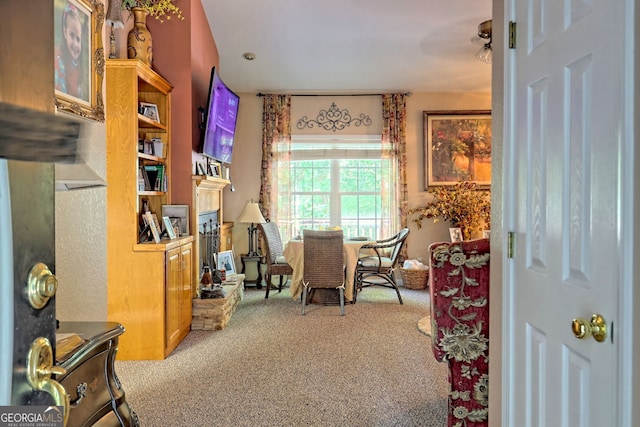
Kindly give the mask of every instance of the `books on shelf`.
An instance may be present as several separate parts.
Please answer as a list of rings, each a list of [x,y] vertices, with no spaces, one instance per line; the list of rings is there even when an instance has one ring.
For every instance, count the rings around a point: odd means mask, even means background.
[[[156,191],[167,192],[167,180],[166,167],[162,164],[157,165],[144,165],[140,166],[139,174],[141,174],[144,182],[144,191]],[[138,178],[139,185],[141,184],[140,177]]]

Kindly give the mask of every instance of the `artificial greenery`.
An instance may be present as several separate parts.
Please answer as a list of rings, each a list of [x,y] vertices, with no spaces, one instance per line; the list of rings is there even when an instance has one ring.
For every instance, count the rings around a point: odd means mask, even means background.
[[[181,10],[174,4],[175,0],[122,0],[122,8],[124,9],[131,10],[131,8],[140,8],[146,10],[150,16],[154,17],[164,23],[163,19],[170,20],[172,15],[181,20],[184,19]]]
[[[410,209],[409,214],[417,213],[418,217],[413,220],[420,229],[424,219],[429,218],[436,222],[440,219],[450,222],[452,227],[460,227],[465,240],[470,239],[473,231],[479,231],[490,226],[491,218],[491,209],[490,192],[478,189],[476,184],[472,182],[461,182],[455,185],[435,187],[432,191],[434,197],[432,201],[421,207]]]

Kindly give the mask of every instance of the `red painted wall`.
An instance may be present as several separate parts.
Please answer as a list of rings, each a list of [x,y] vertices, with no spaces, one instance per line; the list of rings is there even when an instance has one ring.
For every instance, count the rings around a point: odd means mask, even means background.
[[[153,37],[153,61],[152,68],[170,82],[174,87],[172,94],[172,131],[170,184],[172,204],[191,204],[191,177],[194,173],[193,165],[194,159],[199,158],[198,153],[201,136],[199,126],[198,106],[206,107],[211,67],[219,65],[218,51],[200,0],[179,0],[175,3],[183,12],[184,20],[171,19],[160,22],[153,18],[147,18],[147,25]]]

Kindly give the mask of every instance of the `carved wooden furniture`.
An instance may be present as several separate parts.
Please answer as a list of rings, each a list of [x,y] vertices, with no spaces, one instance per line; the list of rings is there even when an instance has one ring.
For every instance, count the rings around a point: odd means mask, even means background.
[[[454,243],[432,243],[429,248],[431,319],[431,332],[433,353],[438,361],[447,361],[449,369],[448,427],[463,425],[470,427],[488,426],[489,301],[490,247],[488,238]]]
[[[83,339],[83,343],[68,354],[56,356],[57,364],[66,370],[65,374],[57,375],[55,379],[61,383],[70,397],[70,410],[67,427],[96,425],[105,426],[139,426],[137,417],[128,404],[125,398],[125,392],[114,370],[114,363],[118,347],[119,337],[123,334],[124,328],[119,323],[111,322],[61,322],[57,334],[77,334]]]

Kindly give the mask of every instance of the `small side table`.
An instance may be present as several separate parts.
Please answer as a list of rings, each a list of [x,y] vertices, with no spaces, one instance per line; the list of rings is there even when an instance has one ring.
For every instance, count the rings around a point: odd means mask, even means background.
[[[245,290],[248,283],[255,283],[257,289],[262,289],[262,276],[260,266],[262,264],[262,260],[263,256],[261,255],[255,255],[241,254],[240,258],[242,266],[241,274],[245,274],[245,268],[247,262],[256,262],[257,278],[255,279],[246,279],[246,274],[245,276],[244,285]]]

